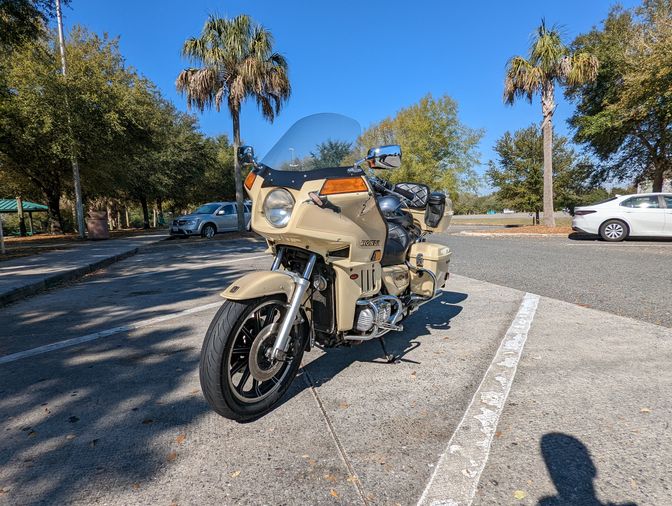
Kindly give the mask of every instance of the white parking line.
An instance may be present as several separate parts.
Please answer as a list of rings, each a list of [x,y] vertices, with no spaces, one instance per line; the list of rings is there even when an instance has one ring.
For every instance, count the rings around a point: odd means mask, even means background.
[[[11,362],[65,348],[74,346],[124,332],[167,321],[187,315],[204,311],[221,306],[223,302],[219,301],[192,308],[175,313],[128,324],[74,338],[64,340],[27,350],[3,356],[0,356],[0,365]],[[205,265],[223,265],[271,257],[267,254],[226,260],[220,260],[209,263]],[[156,274],[165,273],[165,271],[153,271],[149,272],[129,275],[121,275],[125,280],[134,277],[141,277]],[[92,283],[100,282],[106,280],[99,280]]]
[[[517,314],[505,335],[468,408],[452,436],[435,469],[417,505],[446,506],[471,505],[483,470],[487,462],[491,446],[498,422],[507,399],[539,300],[539,295],[526,293]]]
[[[178,312],[132,323],[82,336],[57,342],[31,349],[0,357],[0,364],[3,364],[65,348],[75,346],[102,338],[167,321],[187,315],[201,312],[220,307],[224,301],[218,301]]]

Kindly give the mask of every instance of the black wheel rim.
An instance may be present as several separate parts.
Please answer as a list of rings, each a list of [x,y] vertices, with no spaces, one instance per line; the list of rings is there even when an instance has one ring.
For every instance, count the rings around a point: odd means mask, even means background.
[[[269,335],[263,342],[255,345],[257,352],[252,354],[253,345],[264,329],[268,330],[269,326],[276,325],[281,321],[285,311],[284,305],[279,301],[265,301],[249,311],[242,322],[238,327],[223,368],[222,372],[233,396],[239,401],[245,403],[257,403],[268,397],[280,389],[289,371],[292,357],[288,357],[286,361],[279,364],[273,364],[265,357],[265,350],[274,343],[274,334]],[[272,367],[278,367],[277,371],[268,379],[262,380],[255,378],[250,364],[251,360],[257,360],[257,367],[268,370]]]

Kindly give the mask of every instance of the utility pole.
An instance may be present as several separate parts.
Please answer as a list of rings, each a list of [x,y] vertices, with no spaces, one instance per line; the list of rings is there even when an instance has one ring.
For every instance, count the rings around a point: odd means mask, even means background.
[[[77,222],[78,234],[81,239],[85,239],[85,230],[83,205],[80,174],[72,128],[67,90],[67,82],[65,98],[67,123],[71,139],[71,156],[73,172],[73,181],[75,193],[75,201]],[[61,0],[55,0],[61,60],[62,75],[65,81],[67,71],[62,19]]]

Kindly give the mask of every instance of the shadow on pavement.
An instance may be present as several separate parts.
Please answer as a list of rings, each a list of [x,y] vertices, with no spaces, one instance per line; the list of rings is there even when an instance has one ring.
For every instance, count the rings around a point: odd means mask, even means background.
[[[325,354],[314,360],[300,369],[293,386],[283,398],[276,408],[298,395],[312,384],[318,386],[328,382],[355,362],[368,362],[378,364],[382,367],[396,367],[385,361],[382,349],[378,340],[374,339],[347,347],[336,348],[325,350]],[[453,318],[460,314],[463,308],[457,304],[465,300],[469,296],[463,293],[446,291],[435,300],[426,304],[404,322],[404,332],[391,332],[385,335],[386,346],[389,352],[403,361],[415,362],[407,360],[403,356],[422,345],[416,338],[429,335],[429,329],[435,329],[446,330],[450,328],[450,323]],[[433,315],[440,315],[442,321],[438,321]],[[311,380],[305,377],[305,371],[310,376]]]
[[[0,423],[2,438],[0,450],[0,489],[4,488],[3,499],[13,504],[66,504],[72,501],[94,501],[98,495],[118,489],[133,490],[165,471],[175,457],[171,452],[180,450],[174,439],[209,409],[197,388],[198,347],[185,345],[184,338],[192,329],[177,325],[169,329],[151,330],[140,337],[124,338],[115,346],[103,341],[87,345],[86,353],[67,352],[41,358],[38,365],[25,360],[3,367],[0,383]],[[187,382],[197,385],[185,389]]]
[[[188,434],[190,424],[211,412],[202,396],[197,379],[200,344],[185,345],[184,336],[194,332],[189,326],[172,326],[166,329],[149,330],[138,337],[123,338],[114,345],[103,340],[88,344],[84,354],[69,352],[42,356],[38,368],[27,361],[16,362],[0,371],[0,424],[2,439],[0,450],[0,485],[5,499],[15,504],[65,504],[73,501],[94,500],[100,494],[109,498],[118,489],[134,490],[166,472],[180,450],[179,434]],[[451,321],[463,308],[455,304],[466,299],[466,294],[446,291],[443,296],[428,304],[407,320],[406,330],[387,338],[389,350],[401,356],[421,344],[414,339],[427,335],[433,328],[448,329]],[[383,354],[378,342],[366,342],[361,345],[329,351],[305,367],[317,385],[328,382],[356,361],[378,362]],[[310,386],[302,369],[282,402],[286,402]],[[381,361],[379,367],[396,367]],[[440,321],[427,315],[441,315]]]
[[[570,240],[581,241],[595,241],[604,242],[599,235],[596,235],[578,232],[571,232],[568,237]],[[625,242],[660,242],[658,243],[672,242],[672,238],[668,237],[629,237],[625,239]]]
[[[194,305],[195,300],[204,300],[222,290],[239,275],[244,262],[227,264],[226,255],[231,251],[222,251],[223,242],[199,243],[194,242],[193,246],[170,248],[163,244],[146,248],[134,257],[103,271],[61,290],[51,292],[4,307],[0,311],[0,320],[4,328],[0,335],[0,355],[7,355],[67,338],[84,335],[129,323],[168,315]],[[255,256],[264,252],[259,243],[236,243],[236,254]],[[244,267],[256,267],[251,262]]]
[[[603,503],[596,497],[593,481],[597,475],[597,469],[592,460],[589,450],[581,441],[574,437],[563,433],[548,433],[543,436],[540,443],[541,452],[550,476],[558,492],[556,496],[544,497],[538,502],[538,506],[567,506],[574,505],[597,506],[636,506],[636,503]]]

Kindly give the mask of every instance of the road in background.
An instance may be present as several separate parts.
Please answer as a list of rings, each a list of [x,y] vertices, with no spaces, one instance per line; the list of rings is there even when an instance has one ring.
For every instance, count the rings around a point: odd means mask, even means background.
[[[450,271],[469,277],[590,307],[672,328],[672,298],[670,294],[672,275],[672,241],[627,241],[620,243],[611,243],[590,239],[575,240],[564,237],[478,237],[458,235],[468,227],[451,226],[449,233],[431,236],[431,240],[449,245],[453,251]]]

